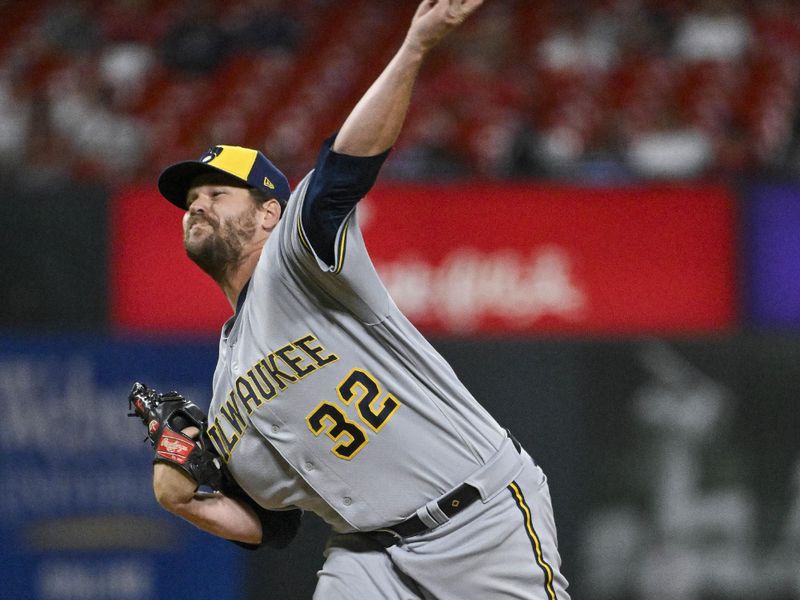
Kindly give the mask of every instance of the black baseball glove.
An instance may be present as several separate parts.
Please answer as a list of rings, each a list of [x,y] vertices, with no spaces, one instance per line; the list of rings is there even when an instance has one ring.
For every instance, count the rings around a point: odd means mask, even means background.
[[[207,417],[201,409],[176,392],[160,394],[141,383],[135,383],[129,395],[129,408],[134,410],[128,416],[138,416],[146,424],[148,436],[155,449],[154,461],[172,464],[183,470],[200,486],[207,486],[248,505],[254,510],[262,525],[262,544],[248,544],[241,542],[233,542],[243,548],[255,549],[264,544],[276,548],[283,548],[294,538],[300,525],[302,511],[295,509],[280,511],[267,510],[259,505],[243,491],[230,474],[216,452],[206,433]],[[181,430],[191,426],[197,427],[200,431],[197,439],[188,438]]]
[[[220,490],[226,477],[222,463],[206,435],[207,418],[203,410],[174,391],[161,394],[141,383],[136,382],[133,386],[129,395],[129,408],[133,410],[128,416],[139,416],[147,428],[147,435],[155,449],[154,463],[159,462],[171,464],[183,470],[200,486],[207,486],[215,490]],[[197,438],[193,439],[183,434],[182,430],[191,426],[197,427],[200,432]]]

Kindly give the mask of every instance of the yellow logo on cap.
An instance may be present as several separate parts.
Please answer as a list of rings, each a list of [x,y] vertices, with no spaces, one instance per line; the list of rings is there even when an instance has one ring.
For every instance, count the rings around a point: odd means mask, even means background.
[[[274,190],[275,189],[275,185],[266,177],[264,177],[264,179],[263,184],[270,189]]]

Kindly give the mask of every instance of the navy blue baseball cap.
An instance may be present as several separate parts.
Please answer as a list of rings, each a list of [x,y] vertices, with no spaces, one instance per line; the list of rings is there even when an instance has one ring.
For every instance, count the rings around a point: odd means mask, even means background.
[[[237,179],[247,186],[254,188],[275,199],[285,206],[291,192],[288,181],[284,174],[267,159],[261,151],[237,146],[219,145],[209,148],[197,161],[186,161],[174,164],[166,168],[159,177],[158,186],[160,193],[173,204],[185,210],[188,190],[191,183],[197,176],[208,173],[224,173]]]

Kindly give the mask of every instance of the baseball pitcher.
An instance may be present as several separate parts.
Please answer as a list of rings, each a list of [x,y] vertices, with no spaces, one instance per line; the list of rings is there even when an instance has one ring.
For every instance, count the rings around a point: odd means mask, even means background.
[[[183,210],[185,252],[218,283],[235,312],[223,326],[208,415],[178,393],[163,394],[137,383],[129,398],[133,413],[143,419],[155,449],[154,492],[163,507],[205,530],[249,548],[265,544],[282,547],[295,535],[303,511],[313,511],[333,528],[314,597],[320,599],[489,599],[569,600],[562,574],[547,478],[513,436],[489,415],[457,378],[450,366],[399,311],[373,269],[356,220],[356,204],[370,189],[404,121],[419,68],[432,48],[479,7],[483,0],[424,0],[418,7],[402,46],[336,133],[324,143],[313,170],[292,191],[282,172],[257,150],[225,145],[213,146],[197,160],[171,165],[159,177],[162,196]]]

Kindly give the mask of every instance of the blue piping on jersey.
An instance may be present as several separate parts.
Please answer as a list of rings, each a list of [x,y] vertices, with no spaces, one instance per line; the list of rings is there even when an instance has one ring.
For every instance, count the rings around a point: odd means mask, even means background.
[[[244,285],[238,297],[235,312],[233,316],[226,323],[224,329],[224,336],[227,337],[236,321],[240,312],[242,306],[245,300],[249,286],[250,280],[249,278]]]

